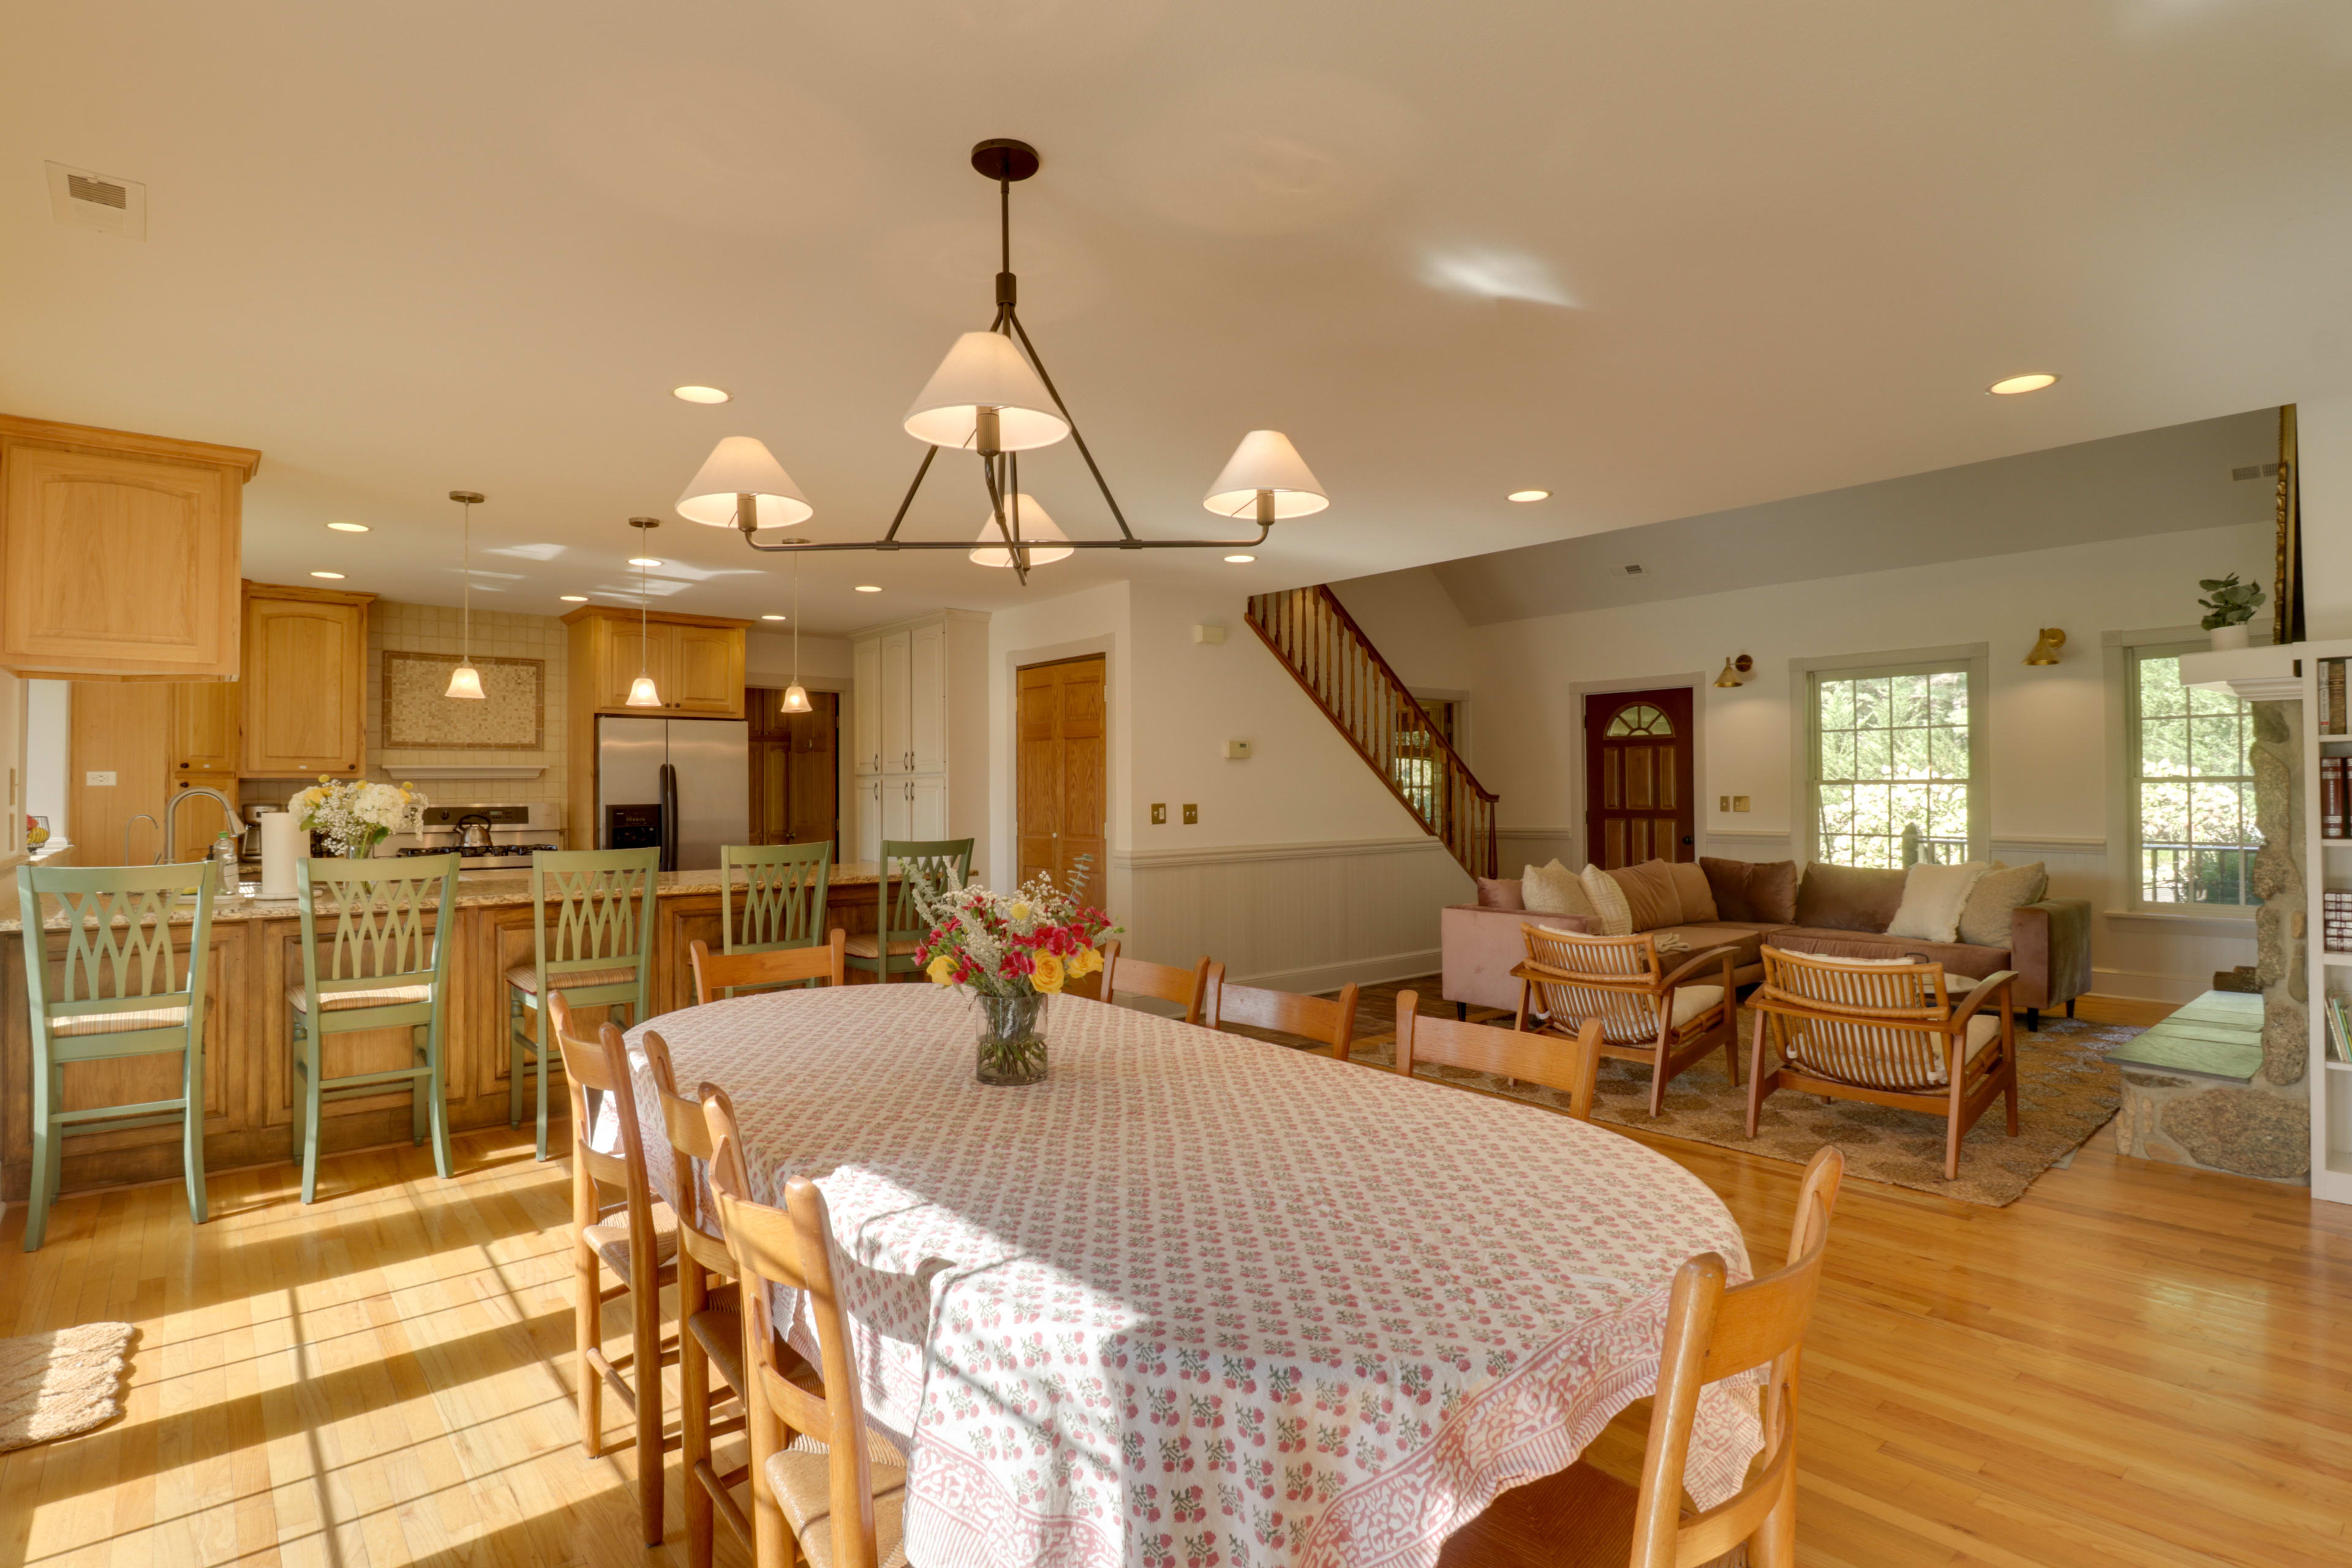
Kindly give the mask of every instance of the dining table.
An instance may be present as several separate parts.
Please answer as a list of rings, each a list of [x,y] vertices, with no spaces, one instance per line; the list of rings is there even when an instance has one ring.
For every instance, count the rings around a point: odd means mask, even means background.
[[[903,1542],[914,1568],[1429,1568],[1445,1539],[1504,1489],[1566,1468],[1624,1406],[1654,1392],[1673,1274],[1696,1254],[1720,1254],[1735,1283],[1750,1276],[1741,1231],[1721,1201],[1690,1173],[1628,1138],[1553,1110],[1066,994],[1047,1007],[1048,1078],[1020,1088],[975,1081],[976,1006],[954,988],[907,984],[775,991],[674,1011],[626,1032],[649,1174],[659,1197],[675,1204],[674,1166],[639,1042],[649,1028],[664,1037],[683,1089],[724,1087],[735,1106],[754,1195],[774,1203],[790,1175],[814,1178],[830,1207],[834,1262],[870,1421],[911,1454]],[[1733,1494],[1762,1442],[1755,1383],[1727,1379],[1700,1396],[1685,1485],[1701,1507]],[[814,1360],[808,1322],[780,1297],[775,1321]]]

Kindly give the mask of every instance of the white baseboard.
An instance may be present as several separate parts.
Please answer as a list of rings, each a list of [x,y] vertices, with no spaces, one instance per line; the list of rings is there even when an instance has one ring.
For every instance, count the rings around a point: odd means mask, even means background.
[[[1335,990],[1349,984],[1365,985],[1436,975],[1442,968],[1442,949],[1433,948],[1286,970],[1251,974],[1227,974],[1236,983],[1307,994]]]

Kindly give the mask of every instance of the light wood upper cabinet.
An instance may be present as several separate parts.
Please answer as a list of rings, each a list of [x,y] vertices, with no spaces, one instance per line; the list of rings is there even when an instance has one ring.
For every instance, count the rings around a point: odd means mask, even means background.
[[[709,618],[647,616],[641,635],[639,616],[632,612],[598,606],[564,616],[572,628],[570,679],[589,696],[589,713],[656,714],[739,719],[744,717],[744,622]],[[652,675],[662,704],[659,709],[633,709],[625,704],[630,687],[640,671]]]
[[[674,689],[665,687],[662,695],[678,711],[705,716],[741,717],[744,689],[745,643],[742,629],[684,624],[669,626],[673,651],[671,664]]]
[[[358,776],[365,763],[366,614],[373,595],[256,584],[247,593],[242,686],[242,773],[249,776]]]
[[[258,451],[0,415],[0,666],[26,675],[189,679],[236,678],[240,663],[239,576],[242,486],[258,468]]]
[[[239,683],[221,681],[178,684],[172,687],[173,772],[181,777],[194,773],[234,773],[241,766],[240,736],[243,693]]]

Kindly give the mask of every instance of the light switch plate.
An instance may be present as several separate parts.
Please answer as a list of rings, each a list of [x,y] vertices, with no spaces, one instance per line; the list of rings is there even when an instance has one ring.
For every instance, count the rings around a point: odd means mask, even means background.
[[[1223,744],[1223,757],[1232,760],[1249,760],[1253,752],[1253,742],[1247,739],[1229,739]]]
[[[1731,809],[1731,798],[1728,795],[1719,796],[1718,812],[1723,813],[1728,813]]]
[[[1165,825],[1167,821],[1167,806],[1165,803],[1152,803],[1150,808],[1150,822],[1154,825]]]
[[[112,770],[104,771],[87,771],[85,776],[85,787],[114,787],[118,783],[117,772]]]
[[[1745,813],[1750,810],[1750,797],[1744,795],[1734,795],[1732,799],[1732,810],[1736,813]]]
[[[1182,820],[1185,825],[1197,825],[1199,819],[1197,804],[1188,803],[1182,806]]]

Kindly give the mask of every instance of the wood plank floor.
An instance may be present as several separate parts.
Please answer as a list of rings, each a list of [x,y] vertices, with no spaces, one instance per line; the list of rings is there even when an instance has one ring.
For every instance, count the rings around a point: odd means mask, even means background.
[[[648,1554],[635,1543],[625,1416],[608,1401],[615,1452],[589,1461],[573,1442],[563,1164],[533,1165],[528,1142],[500,1131],[459,1140],[460,1178],[439,1183],[424,1151],[372,1152],[323,1162],[320,1203],[306,1211],[284,1167],[216,1177],[212,1224],[192,1228],[175,1184],[73,1198],[58,1207],[44,1251],[21,1255],[21,1207],[0,1220],[0,1334],[118,1317],[141,1326],[128,1417],[89,1436],[0,1457],[0,1565],[182,1564],[628,1564],[684,1561],[674,1459],[670,1544]],[[1827,1568],[2127,1564],[2345,1565],[2352,1556],[2352,1211],[2310,1204],[2301,1192],[2116,1159],[2095,1146],[2002,1211],[1863,1183],[1848,1186],[1808,1358],[1801,1433],[1801,1561]],[[1726,1151],[1656,1142],[1727,1198],[1759,1254],[1780,1247],[1790,1215],[1796,1168]],[[1477,1553],[1449,1555],[1448,1568],[1566,1563],[1572,1519],[1548,1531],[1533,1488],[1499,1503]]]

